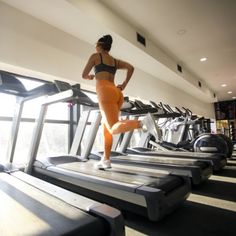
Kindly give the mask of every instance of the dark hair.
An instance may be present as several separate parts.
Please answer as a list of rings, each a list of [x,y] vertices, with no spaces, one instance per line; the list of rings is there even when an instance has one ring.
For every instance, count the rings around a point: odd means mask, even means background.
[[[110,51],[113,40],[111,35],[105,35],[99,39],[97,43],[97,46],[100,46],[103,50]]]

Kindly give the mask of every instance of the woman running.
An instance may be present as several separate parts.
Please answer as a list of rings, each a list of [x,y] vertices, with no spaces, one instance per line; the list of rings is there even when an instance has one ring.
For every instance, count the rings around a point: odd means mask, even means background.
[[[143,128],[144,131],[148,131],[157,136],[157,129],[156,124],[154,119],[150,113],[141,121],[135,120],[125,120],[119,121],[119,116],[120,110],[124,100],[122,92],[126,87],[133,74],[134,68],[132,65],[127,62],[117,59],[113,58],[109,53],[113,40],[110,34],[105,36],[101,37],[96,44],[96,53],[92,54],[89,59],[83,71],[82,75],[83,79],[91,80],[96,79],[96,91],[98,98],[99,108],[101,112],[102,117],[102,121],[104,141],[104,154],[100,161],[94,166],[99,169],[104,169],[111,168],[110,155],[112,146],[113,138],[113,134],[117,134],[126,132],[134,129]],[[122,70],[126,70],[126,78],[122,84],[115,85],[115,77],[116,71],[121,69]],[[90,74],[93,67],[94,69],[94,74]]]

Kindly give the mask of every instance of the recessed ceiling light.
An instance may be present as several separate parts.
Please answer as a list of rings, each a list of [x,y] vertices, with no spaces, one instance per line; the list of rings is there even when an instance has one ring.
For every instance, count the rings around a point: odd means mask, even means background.
[[[226,92],[229,94],[230,94],[233,92],[231,91]]]
[[[178,35],[184,35],[187,31],[184,29],[179,29],[177,32]]]
[[[225,87],[227,86],[227,84],[223,84],[220,86]]]
[[[207,60],[207,59],[208,58],[204,57],[199,60],[202,62],[203,62]]]
[[[232,96],[232,99],[236,99],[235,95],[233,98]]]

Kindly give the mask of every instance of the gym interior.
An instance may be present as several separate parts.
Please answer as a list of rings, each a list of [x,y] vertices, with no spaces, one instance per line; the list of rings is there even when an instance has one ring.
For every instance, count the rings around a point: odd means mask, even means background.
[[[42,1],[14,0],[0,0],[0,180],[1,184],[0,199],[3,204],[0,216],[0,234],[4,236],[33,235],[114,235],[140,236],[144,235],[161,236],[219,236],[231,236],[236,234],[236,187],[236,46],[235,41],[236,1],[232,0],[125,0],[121,1],[107,0],[46,0]],[[158,129],[158,138],[140,129],[114,136],[111,157],[112,169],[98,170],[93,167],[103,154],[102,119],[98,104],[95,81],[82,79],[82,71],[90,55],[94,53],[97,39],[106,34],[113,35],[113,44],[110,54],[134,65],[134,73],[124,92],[125,100],[120,112],[120,119],[137,119],[142,121],[148,113],[152,114]],[[117,84],[122,83],[125,75],[124,71],[118,70],[115,77]]]

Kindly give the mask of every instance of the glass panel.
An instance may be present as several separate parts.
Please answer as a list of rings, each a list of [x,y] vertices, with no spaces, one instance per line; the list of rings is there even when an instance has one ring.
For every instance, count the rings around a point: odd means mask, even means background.
[[[68,128],[69,128],[68,124],[57,124],[45,123],[41,141],[39,147],[38,153],[38,157],[52,156],[59,155],[68,154]]]
[[[31,90],[44,84],[45,83],[33,80],[28,79],[24,79],[21,77],[16,76],[17,79],[21,81],[24,86],[26,90]]]
[[[48,107],[47,115],[46,119],[65,120],[67,121],[68,119],[68,104],[66,103],[55,103],[57,104],[53,104]],[[45,98],[43,97],[41,97],[39,98],[25,102],[23,111],[22,116],[24,118],[34,118],[34,119],[38,117],[41,107],[41,103],[43,102]]]
[[[16,97],[12,95],[6,94],[1,94],[0,92],[0,108],[1,106],[0,112],[0,116],[8,116],[12,117],[14,113],[14,108],[16,101]]]
[[[45,123],[38,151],[38,156],[44,156],[42,157],[53,155],[59,155],[68,153],[68,125],[66,124],[57,124]],[[17,164],[23,164],[27,162],[28,155],[34,129],[35,125],[35,123],[27,122],[22,122],[20,127],[16,149],[14,157],[14,163]]]
[[[43,97],[41,97],[31,100],[25,102],[24,105],[24,106],[22,114],[22,118],[34,118],[32,119],[38,118],[41,106],[42,101],[46,98]]]
[[[57,104],[53,104],[48,107],[47,115],[46,119],[51,119],[62,120],[66,120],[70,119],[68,117],[69,112],[68,109],[69,104],[67,103],[55,103]]]
[[[19,130],[18,137],[15,150],[14,156],[13,163],[18,164],[25,164],[27,161],[27,159],[29,151],[29,146],[30,146],[34,128],[34,123],[32,122],[21,122]]]
[[[40,146],[39,149],[39,155],[56,155],[68,152],[68,124],[59,124],[45,123]],[[21,122],[16,146],[14,158],[13,162],[16,164],[22,164],[27,161],[29,149],[31,142],[35,124],[34,122]],[[0,160],[6,159],[7,150],[9,137],[10,137],[11,131],[12,122],[0,121]],[[68,121],[68,107],[67,103],[58,103],[49,106],[46,119],[60,120],[64,120]],[[42,102],[44,101],[45,97],[41,97],[25,102],[23,111],[22,118],[38,118]],[[4,94],[0,94],[0,116],[4,116],[13,117],[14,113],[14,109],[16,101],[16,97],[12,95]],[[21,82],[22,82],[28,91],[43,84],[42,82],[32,81],[25,79],[20,78]]]
[[[0,121],[0,132],[1,130],[0,135],[0,161],[6,161],[7,149],[10,136],[11,130],[12,122],[8,121]]]

